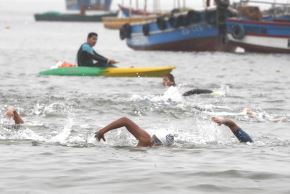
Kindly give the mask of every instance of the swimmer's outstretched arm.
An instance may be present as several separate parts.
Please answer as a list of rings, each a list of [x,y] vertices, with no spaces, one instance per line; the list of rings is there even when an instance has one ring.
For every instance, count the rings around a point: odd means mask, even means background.
[[[146,131],[142,129],[135,123],[131,120],[125,117],[123,117],[111,123],[105,127],[101,129],[95,133],[95,137],[99,142],[102,138],[105,142],[106,140],[104,136],[108,131],[109,131],[123,127],[126,127],[129,132],[139,141],[137,146],[147,147],[153,145],[151,137]]]
[[[8,107],[7,112],[6,110],[5,116],[9,119],[13,118],[13,119],[15,122],[15,124],[23,124],[24,122],[23,120],[14,107]]]
[[[220,117],[212,117],[212,121],[218,124],[218,125],[222,125],[223,124],[230,128],[230,129],[232,132],[237,138],[240,142],[253,142],[253,141],[250,136],[239,127],[235,122],[228,118]]]
[[[218,124],[218,125],[222,125],[223,124],[229,127],[234,134],[239,128],[240,130],[240,127],[234,122],[230,119],[222,117],[212,117],[212,121]]]

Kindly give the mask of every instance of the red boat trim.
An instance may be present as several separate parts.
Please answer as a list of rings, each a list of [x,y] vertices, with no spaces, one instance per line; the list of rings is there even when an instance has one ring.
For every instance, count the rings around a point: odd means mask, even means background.
[[[249,24],[264,25],[269,25],[284,26],[290,27],[290,22],[277,22],[273,21],[275,22],[267,21],[256,21],[250,20],[234,19],[229,19],[226,21],[231,22],[233,22],[245,24]]]
[[[230,41],[229,44],[230,46],[235,47],[241,47],[245,49],[245,51],[251,52],[264,53],[290,53],[290,49],[284,49],[280,48],[268,47],[256,45],[248,44],[240,42],[236,42]]]
[[[186,40],[179,41],[167,43],[150,45],[142,46],[136,45],[132,45],[126,44],[131,48],[137,50],[153,50],[174,51],[198,51],[196,52],[203,51],[234,51],[234,48],[228,45],[223,44],[217,37],[212,37],[214,38],[197,38]]]
[[[290,39],[290,36],[276,35],[263,34],[259,34],[251,32],[247,32],[246,35],[256,36],[263,37],[268,37],[279,38],[283,38]]]

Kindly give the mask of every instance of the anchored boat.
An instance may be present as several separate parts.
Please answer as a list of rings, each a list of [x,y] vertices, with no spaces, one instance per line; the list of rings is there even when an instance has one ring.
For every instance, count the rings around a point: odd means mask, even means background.
[[[110,11],[110,7],[112,0],[79,0],[66,0],[66,6],[67,10],[76,11],[80,12],[78,13],[74,12],[66,13],[62,13],[54,11],[50,11],[45,13],[37,14],[34,15],[35,20],[38,21],[44,21],[65,22],[100,22],[103,16],[104,17],[112,17],[117,15],[117,12],[112,12]],[[94,13],[86,14],[86,11],[97,11]]]
[[[228,19],[226,23],[227,27],[227,35],[228,43],[230,46],[238,48],[239,47],[243,48],[247,52],[275,53],[290,53],[290,23],[289,16],[285,15],[275,16],[271,16],[263,17],[258,7],[248,6],[242,6],[242,12],[238,18],[232,18]]]
[[[230,45],[236,47],[240,47],[244,49],[249,52],[274,53],[290,53],[290,22],[265,21],[253,21],[241,19],[229,19],[227,22],[228,40]]]
[[[131,48],[137,50],[158,50],[181,51],[222,51],[231,50],[232,48],[225,44],[224,37],[225,39],[225,19],[234,15],[227,9],[228,5],[226,2],[224,5],[223,0],[219,2],[216,8],[202,10],[202,11],[191,10],[186,12],[173,13],[169,16],[159,17],[154,21],[132,24],[131,25],[127,24],[120,29],[120,39],[126,39],[127,45]]]

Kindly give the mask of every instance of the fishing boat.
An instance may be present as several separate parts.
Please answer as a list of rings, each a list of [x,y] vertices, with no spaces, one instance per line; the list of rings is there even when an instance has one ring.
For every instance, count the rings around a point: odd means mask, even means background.
[[[66,0],[66,9],[72,11],[67,13],[62,13],[55,11],[51,11],[39,14],[34,14],[34,17],[36,21],[43,21],[64,22],[100,22],[103,16],[104,17],[110,17],[117,16],[117,12],[114,12],[110,11],[110,7],[112,0]],[[86,14],[87,11],[95,11],[94,13]]]
[[[136,16],[134,17],[125,17],[121,18],[115,17],[103,17],[102,20],[103,23],[105,28],[110,29],[120,29],[123,25],[128,24],[134,23],[138,23],[146,21],[154,20],[157,16]]]
[[[116,77],[161,77],[170,73],[176,67],[172,66],[150,67],[116,67],[118,68],[111,67],[107,68],[89,67],[80,67],[66,63],[62,63],[62,65],[51,68],[47,70],[42,71],[38,74],[48,76],[95,76]]]
[[[148,15],[153,15],[157,13],[150,12],[146,10],[142,9],[137,9],[137,8],[135,9],[130,7],[124,6],[120,4],[118,5],[119,7],[119,9],[124,16],[126,17],[130,17],[130,15],[143,15],[141,16]]]
[[[154,21],[128,25],[129,24],[124,25],[120,30],[120,37],[122,40],[126,39],[126,42],[129,47],[135,50],[157,50],[180,51],[231,51],[233,48],[226,45],[224,40],[225,34],[225,19],[234,15],[227,8],[228,4],[221,1],[215,8],[208,8],[200,11],[192,10],[185,12],[172,13],[170,17],[164,16],[159,17]]]
[[[119,17],[103,17],[102,20],[103,23],[105,28],[110,29],[119,29],[124,25],[126,24],[137,23],[154,20],[157,16],[154,12],[148,12],[147,9],[147,1],[144,2],[144,9],[139,9],[139,2],[140,1],[136,0],[136,8],[134,8],[132,7],[132,3],[131,1],[129,7],[124,6],[124,4],[120,5],[119,3],[119,7],[120,11]],[[157,2],[157,0],[154,1]]]
[[[226,23],[227,29],[227,34],[228,44],[234,47],[239,48],[243,48],[247,52],[273,53],[290,53],[290,23],[289,16],[273,16],[263,17],[258,7],[248,6],[243,6],[243,10],[240,14],[239,13],[240,17],[228,19]]]

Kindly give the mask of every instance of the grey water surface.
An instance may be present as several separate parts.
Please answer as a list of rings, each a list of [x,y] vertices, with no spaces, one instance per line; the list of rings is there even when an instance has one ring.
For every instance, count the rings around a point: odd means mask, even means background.
[[[56,0],[0,0],[0,107],[1,111],[0,138],[0,193],[25,193],[29,194],[42,193],[171,193],[181,194],[198,193],[237,193],[290,194],[290,142],[289,115],[290,55],[276,54],[249,54],[177,52],[138,52],[128,49],[124,41],[119,40],[118,31],[111,31],[104,29],[101,23],[60,23],[34,22],[32,13],[62,8],[62,4]],[[176,65],[174,72],[180,93],[195,88],[204,88],[224,91],[224,95],[205,95],[188,97],[180,101],[168,100],[161,97],[166,89],[161,84],[161,78],[115,78],[93,77],[39,77],[38,72],[52,66],[59,60],[74,62],[77,50],[89,31],[98,31],[99,40],[96,50],[102,54],[120,61],[119,67]],[[107,134],[107,143],[96,142],[93,137],[96,130],[116,119],[124,116],[129,117],[152,134],[157,133],[161,130],[175,134],[176,143],[173,147],[135,148],[136,140],[123,129]],[[244,115],[234,114],[232,116],[242,128],[250,134],[255,142],[251,144],[240,144],[227,128],[217,126],[210,121],[211,115],[223,113],[239,113],[246,107],[250,107],[259,113],[284,118],[281,122],[274,122],[266,118],[250,118]],[[17,107],[27,123],[19,128],[14,128],[7,124],[3,115],[6,107],[10,105]]]

